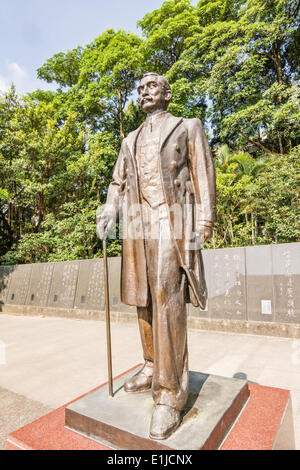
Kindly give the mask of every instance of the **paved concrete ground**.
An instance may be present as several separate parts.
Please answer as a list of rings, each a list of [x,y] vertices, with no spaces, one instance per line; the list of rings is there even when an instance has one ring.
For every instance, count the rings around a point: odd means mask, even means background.
[[[6,437],[10,432],[86,392],[107,380],[106,357],[105,324],[99,321],[35,317],[0,314],[0,449],[3,448]],[[292,399],[297,449],[300,449],[300,340],[197,330],[189,330],[189,343],[190,369],[198,371],[231,377],[241,377],[260,384],[290,389],[292,393]],[[142,361],[141,349],[137,324],[112,323],[113,374],[117,375]]]

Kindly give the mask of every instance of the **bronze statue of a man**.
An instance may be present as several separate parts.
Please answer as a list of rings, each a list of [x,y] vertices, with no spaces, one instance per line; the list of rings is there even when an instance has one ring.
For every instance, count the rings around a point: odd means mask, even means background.
[[[209,147],[200,119],[179,119],[166,111],[171,98],[170,86],[165,78],[155,73],[146,73],[138,85],[139,103],[147,115],[146,121],[123,140],[119,156],[113,174],[113,180],[109,187],[105,209],[97,219],[97,233],[101,239],[114,226],[122,197],[124,212],[124,223],[127,231],[123,238],[121,286],[121,299],[123,303],[136,306],[145,363],[141,371],[126,382],[124,386],[127,393],[139,393],[152,389],[154,406],[150,429],[150,437],[154,439],[164,439],[170,436],[180,424],[181,414],[186,402],[188,393],[188,376],[187,323],[186,302],[205,309],[206,289],[199,241],[203,243],[211,236],[215,220],[215,171]],[[132,225],[142,228],[142,234],[132,230]]]

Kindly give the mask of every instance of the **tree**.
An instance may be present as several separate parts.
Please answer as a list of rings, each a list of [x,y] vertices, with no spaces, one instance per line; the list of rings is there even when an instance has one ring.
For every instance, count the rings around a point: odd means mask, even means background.
[[[255,243],[286,243],[300,240],[300,235],[299,218],[300,214],[299,205],[299,192],[300,148],[298,145],[290,154],[278,157],[269,157],[266,171],[261,173],[254,179],[252,184],[247,188],[246,197],[248,200],[249,210],[254,214],[254,219],[263,221],[263,227],[259,233],[255,232]]]
[[[10,198],[10,193],[15,191],[15,188],[12,171],[12,162],[14,155],[14,149],[9,146],[5,139],[6,134],[10,131],[12,118],[16,109],[20,106],[19,100],[13,85],[10,90],[1,97],[0,106],[0,231],[1,235],[0,240],[0,255],[10,249],[13,244],[18,232],[18,227],[14,227],[14,210]]]
[[[299,9],[298,3],[285,0],[249,0],[245,2],[210,2],[203,0],[196,6],[199,22],[198,31],[185,42],[186,47],[179,60],[172,68],[169,73],[173,80],[188,80],[189,74],[194,73],[194,86],[198,93],[205,95],[208,108],[206,116],[214,135],[213,143],[228,143],[236,148],[254,144],[265,153],[273,155],[287,153],[299,142],[299,87],[296,82],[299,74],[295,57],[293,52],[299,47],[299,37],[297,13]],[[235,8],[231,9],[221,8],[222,4],[226,6],[234,3]]]
[[[177,116],[204,118],[206,107],[204,97],[197,93],[194,86],[195,73],[191,67],[188,72],[178,76],[172,72],[177,63],[183,64],[180,60],[186,48],[186,42],[189,38],[193,37],[198,27],[198,18],[196,14],[196,9],[189,0],[174,0],[164,2],[161,8],[147,14],[138,24],[146,41],[141,45],[141,49],[144,59],[144,70],[149,71],[155,71],[166,76],[170,82],[172,90],[172,101],[169,108],[170,112]]]
[[[60,87],[55,96],[57,107],[60,117],[64,118],[66,113],[71,110],[75,113],[80,123],[94,132],[105,130],[116,132],[116,136],[120,139],[124,138],[124,113],[125,107],[138,79],[141,75],[141,59],[140,46],[142,41],[137,35],[120,30],[116,31],[109,29],[85,47],[79,47],[67,53],[56,54],[38,69],[38,76],[48,82],[56,82]],[[41,91],[33,97],[40,99],[48,99],[48,95]]]
[[[65,186],[60,186],[62,172],[68,159],[72,159],[85,148],[83,137],[77,129],[74,117],[70,113],[63,126],[58,126],[54,116],[53,104],[41,104],[37,106],[29,97],[25,97],[16,103],[10,115],[10,119],[2,136],[1,154],[2,174],[5,180],[5,186],[7,190],[10,210],[9,221],[14,227],[18,236],[22,234],[24,210],[31,218],[30,227],[40,232],[41,225],[45,217],[46,207],[51,205],[53,201],[61,201],[64,197]]]
[[[71,87],[77,84],[79,78],[80,72],[83,49],[81,46],[65,53],[61,52],[55,55],[51,58],[47,60],[45,64],[37,70],[37,77],[49,83],[55,82],[60,85],[61,88]]]
[[[189,0],[174,0],[164,2],[161,8],[153,11],[145,15],[143,19],[136,24],[141,28],[142,33],[146,40],[142,47],[144,57],[145,67],[155,71],[161,74],[167,73],[172,66],[178,61],[185,47],[185,39],[192,36],[194,30],[197,25],[197,18],[195,14],[195,7],[192,6]]]
[[[235,163],[237,164],[235,171],[238,178],[244,175],[255,176],[266,168],[266,163],[267,163],[265,158],[255,158],[248,153],[244,151],[231,151],[228,145],[224,144],[225,145],[220,146],[215,149],[215,165],[220,171],[224,173],[228,171],[230,164]]]
[[[105,202],[107,190],[117,153],[113,145],[113,135],[103,132],[84,136],[78,127],[74,116],[71,112],[62,126],[54,118],[55,111],[53,103],[47,104],[43,102],[38,105],[28,97],[17,103],[9,125],[3,137],[2,156],[4,147],[6,151],[6,158],[0,158],[1,172],[6,190],[0,191],[0,199],[4,201],[10,210],[5,212],[5,203],[2,207],[1,217],[8,227],[9,234],[13,233],[12,240],[2,248],[2,262],[9,263],[34,262],[92,257],[99,253],[98,242],[95,231],[95,212],[98,205]],[[112,252],[118,253],[120,244],[114,243]]]
[[[264,170],[267,166],[265,158],[256,159],[252,157],[249,153],[239,151],[234,153],[231,159],[231,162],[234,163],[234,162],[238,164],[238,172],[239,176],[247,175],[252,176],[256,176]]]
[[[217,179],[217,221],[212,242],[206,243],[207,248],[296,241],[300,240],[297,219],[299,140],[299,49],[300,31],[298,25],[300,2],[295,0],[200,0],[195,7],[187,0],[171,0],[163,3],[161,7],[145,15],[138,24],[144,39],[130,32],[107,30],[88,45],[56,54],[38,69],[38,77],[58,85],[55,91],[36,90],[25,97],[19,97],[14,88],[0,97],[0,262],[6,264],[88,258],[103,255],[95,231],[95,208],[104,203],[122,138],[144,121],[144,115],[133,98],[133,91],[143,72],[154,71],[166,75],[171,85],[173,97],[169,110],[177,116],[198,117],[204,122],[214,156]],[[108,245],[109,255],[118,255],[121,251],[121,240],[111,240]]]
[[[115,32],[112,28],[97,38],[89,45],[85,49],[82,59],[81,70],[78,85],[84,89],[89,93],[94,91],[106,101],[106,112],[108,119],[112,117],[107,127],[113,123],[118,121],[120,138],[124,139],[124,109],[127,102],[135,87],[137,80],[141,74],[141,55],[139,49],[142,41],[139,37],[131,33],[127,33],[122,30]]]

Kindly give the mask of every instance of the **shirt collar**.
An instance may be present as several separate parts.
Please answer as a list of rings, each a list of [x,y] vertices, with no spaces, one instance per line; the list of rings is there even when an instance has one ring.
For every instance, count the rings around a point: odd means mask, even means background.
[[[160,111],[162,112],[152,114],[147,116],[146,120],[146,124],[148,122],[152,122],[153,124],[153,122],[162,118],[167,114],[167,111]]]

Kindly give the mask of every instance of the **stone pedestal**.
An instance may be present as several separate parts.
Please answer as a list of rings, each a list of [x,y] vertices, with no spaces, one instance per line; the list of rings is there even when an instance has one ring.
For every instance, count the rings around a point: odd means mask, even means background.
[[[141,449],[158,450],[168,449],[177,450],[206,450],[219,448],[227,433],[234,424],[238,416],[249,397],[249,388],[245,380],[215,376],[191,371],[189,378],[189,394],[187,404],[182,415],[182,422],[179,428],[166,440],[157,441],[149,438],[149,429],[153,405],[151,392],[132,394],[126,393],[123,388],[124,380],[138,372],[138,367],[131,372],[114,381],[114,398],[108,396],[108,385],[90,393],[65,408],[65,424],[67,428],[114,448],[133,450]]]

